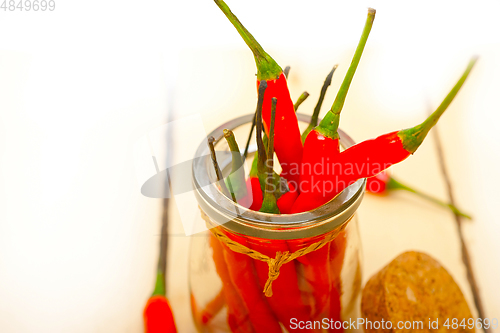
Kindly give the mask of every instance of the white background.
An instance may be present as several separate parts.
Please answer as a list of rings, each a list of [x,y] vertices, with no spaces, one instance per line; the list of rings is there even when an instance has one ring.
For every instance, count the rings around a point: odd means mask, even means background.
[[[201,113],[208,131],[225,119],[253,111],[255,102],[253,57],[215,4],[209,0],[177,1],[79,1],[57,0],[54,12],[0,12],[0,332],[142,332],[141,310],[153,287],[161,201],[142,197],[134,168],[133,145],[142,135],[165,122],[168,104],[173,105],[177,116]],[[377,18],[344,109],[341,124],[357,141],[415,124],[424,118],[429,108],[437,105],[463,71],[472,54],[481,58],[461,93],[439,126],[458,202],[476,218],[466,229],[488,316],[500,318],[500,244],[500,222],[498,218],[500,143],[498,138],[500,77],[500,41],[497,22],[500,5],[497,1],[458,2],[454,1],[359,1],[355,3],[324,1],[231,1],[227,3],[280,65],[291,65],[290,88],[294,97],[306,89],[313,95],[301,108],[303,112],[312,109],[325,75],[336,62],[340,64],[325,103],[324,113],[334,97],[360,35],[368,5],[377,9]],[[453,225],[450,215],[403,194],[392,198],[367,198],[360,213],[365,253],[365,280],[406,247],[423,243],[452,271],[463,290],[467,287],[456,246],[445,247],[448,241],[456,245]],[[169,295],[181,332],[191,332],[187,293],[187,241],[179,221],[175,219],[169,267]],[[396,174],[409,183],[445,198],[431,140],[411,159],[394,169]],[[425,219],[426,231],[418,235],[418,213],[429,210],[438,221]],[[402,240],[396,236],[410,231],[414,238]],[[448,227],[433,227],[443,219]]]

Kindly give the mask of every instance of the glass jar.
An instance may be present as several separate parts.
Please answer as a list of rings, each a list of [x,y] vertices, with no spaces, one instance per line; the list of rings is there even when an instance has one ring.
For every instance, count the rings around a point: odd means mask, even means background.
[[[191,236],[189,275],[191,304],[194,321],[199,332],[269,332],[299,331],[316,332],[349,331],[342,328],[342,322],[358,316],[361,285],[361,247],[357,222],[355,213],[364,195],[365,179],[358,180],[330,202],[314,210],[298,214],[288,214],[277,215],[248,210],[225,197],[217,188],[208,146],[204,141],[199,147],[193,165],[193,183],[200,211],[199,218],[211,230]],[[229,151],[222,132],[225,128],[233,130],[239,143],[246,142],[253,115],[247,115],[235,119],[214,130],[210,135],[216,138],[216,151]],[[354,144],[352,139],[339,129],[340,143],[344,149]],[[229,173],[231,155],[218,160],[223,172]],[[306,127],[311,117],[298,114],[300,125]]]

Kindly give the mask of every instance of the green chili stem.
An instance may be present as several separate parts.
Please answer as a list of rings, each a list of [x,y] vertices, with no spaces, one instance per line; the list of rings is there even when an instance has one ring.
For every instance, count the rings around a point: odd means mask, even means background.
[[[238,145],[235,138],[234,134],[231,130],[227,129],[224,129],[223,132],[225,138],[231,151],[231,152],[235,152],[240,153]],[[243,164],[243,161],[240,159],[236,161],[238,168]]]
[[[302,93],[297,100],[294,105],[295,112],[297,112],[299,106],[309,97],[309,93],[306,91]]]
[[[319,132],[328,137],[334,138],[338,138],[337,129],[338,129],[340,114],[344,105],[347,94],[354,75],[361,58],[365,46],[372,27],[376,12],[375,9],[369,8],[365,25],[359,42],[349,68],[338,92],[335,100],[329,112],[325,116],[319,125],[317,129]]]
[[[265,80],[276,79],[282,72],[281,68],[270,55],[266,53],[262,47],[231,11],[227,4],[222,0],[213,0],[223,12],[236,29],[254,55],[258,71],[257,76],[257,80]]]
[[[449,209],[453,212],[468,219],[472,219],[471,216],[463,212],[455,206],[449,203],[444,202],[440,200],[429,195],[414,189],[398,181],[391,177],[390,176],[387,186],[387,190],[404,190],[415,194],[429,201],[441,206]]]
[[[165,276],[160,270],[158,270],[156,279],[155,288],[152,295],[155,296],[159,295],[164,296],[166,295]]]
[[[306,129],[302,134],[301,136],[302,142],[304,142],[307,136],[313,129],[315,127],[318,125],[318,121],[320,110],[322,105],[328,88],[331,84],[333,75],[338,65],[335,65],[332,70],[331,70],[327,76],[321,89],[320,96],[313,112],[310,123]]]
[[[234,134],[231,130],[225,129],[223,131],[225,138],[232,153],[232,161],[231,172],[227,179],[230,184],[231,188],[230,189],[232,197],[236,197],[236,199],[240,199],[246,196],[247,193],[245,179],[244,166],[243,168],[244,163],[237,143]]]
[[[214,145],[215,140],[213,136],[208,137],[208,144],[210,149],[212,162],[213,164],[217,179],[218,182],[221,188],[222,193],[228,197],[228,198],[232,198],[233,201],[236,202],[236,198],[231,195],[231,193],[226,186],[225,182],[224,181],[223,176],[217,161]],[[228,185],[230,185],[231,184],[229,180]]]
[[[466,69],[460,78],[436,110],[421,124],[412,128],[400,131],[398,134],[402,141],[404,149],[413,154],[421,144],[432,127],[436,125],[441,116],[446,110],[453,100],[461,88],[464,83],[477,60],[477,57],[473,57],[470,61]]]
[[[249,177],[258,177],[258,154],[257,152],[254,156],[251,167],[249,174]]]
[[[237,203],[237,199],[235,194],[235,190],[234,189],[230,178],[227,178],[227,184],[228,190],[230,194],[230,198],[231,198],[233,202]],[[224,183],[223,181],[222,183]]]
[[[270,213],[279,214],[280,212],[277,206],[276,198],[274,193],[276,186],[274,175],[273,165],[274,149],[274,128],[276,109],[277,99],[273,97],[272,104],[271,119],[268,142],[268,148],[266,166],[266,181],[264,197],[262,206],[260,210],[262,212]]]

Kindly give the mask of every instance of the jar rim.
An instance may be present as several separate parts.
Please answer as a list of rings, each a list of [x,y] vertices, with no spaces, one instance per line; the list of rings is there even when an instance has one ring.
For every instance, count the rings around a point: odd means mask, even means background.
[[[204,140],[199,146],[196,152],[192,167],[194,192],[200,208],[216,225],[222,225],[233,232],[259,238],[276,239],[296,239],[317,236],[333,230],[350,220],[361,203],[365,191],[366,179],[360,179],[345,189],[336,197],[325,204],[310,211],[294,214],[271,214],[250,210],[234,202],[223,194],[213,182],[209,180],[210,176],[208,169],[211,165],[210,152],[207,144]],[[231,120],[214,129],[209,135],[215,138],[215,145],[223,139],[223,129],[234,129],[252,122],[254,114],[248,114]],[[356,143],[345,133],[339,128],[340,143],[344,148],[348,148]],[[298,120],[309,123],[311,116],[297,113]]]

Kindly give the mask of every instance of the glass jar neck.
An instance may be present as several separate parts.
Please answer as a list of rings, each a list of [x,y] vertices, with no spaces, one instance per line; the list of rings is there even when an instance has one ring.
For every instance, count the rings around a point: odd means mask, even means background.
[[[193,164],[193,185],[195,189],[195,194],[202,214],[206,214],[213,225],[222,225],[232,232],[254,237],[272,239],[296,239],[317,236],[328,232],[337,228],[348,221],[352,217],[362,201],[365,189],[366,180],[362,178],[347,188],[335,198],[326,204],[316,209],[307,212],[296,214],[268,214],[250,210],[232,201],[221,193],[217,187],[211,167],[210,153],[207,144],[203,141],[198,148]],[[215,146],[223,139],[223,129],[235,130],[239,127],[252,122],[253,114],[237,117],[217,128],[208,135],[216,138]],[[343,148],[348,148],[355,143],[349,136],[339,129],[340,142]],[[310,116],[297,114],[299,120],[308,124]],[[218,161],[222,165],[227,164],[227,161]]]

